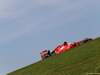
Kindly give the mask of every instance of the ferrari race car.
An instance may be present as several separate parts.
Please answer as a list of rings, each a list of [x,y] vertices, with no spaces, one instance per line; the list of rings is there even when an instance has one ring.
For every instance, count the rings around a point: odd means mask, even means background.
[[[92,38],[86,38],[82,40],[77,42],[73,42],[73,44],[71,43],[67,44],[67,42],[65,42],[61,45],[60,45],[57,47],[50,53],[50,50],[45,50],[40,53],[42,59],[44,59],[56,54],[60,53],[69,49],[77,46],[87,42],[93,40]]]

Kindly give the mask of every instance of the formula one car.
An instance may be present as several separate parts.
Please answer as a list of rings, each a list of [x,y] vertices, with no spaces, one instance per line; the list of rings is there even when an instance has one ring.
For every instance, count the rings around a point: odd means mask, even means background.
[[[69,49],[77,46],[87,42],[93,40],[92,38],[86,38],[82,40],[77,42],[73,42],[73,44],[71,43],[67,44],[67,42],[65,42],[61,45],[60,45],[57,47],[50,53],[50,50],[46,50],[40,53],[41,54],[41,58],[44,59],[56,54],[60,53]]]

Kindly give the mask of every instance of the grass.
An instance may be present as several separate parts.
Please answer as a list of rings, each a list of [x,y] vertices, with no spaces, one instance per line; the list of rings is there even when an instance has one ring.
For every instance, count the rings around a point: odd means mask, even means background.
[[[8,74],[6,75],[91,75],[88,73],[100,73],[100,38],[96,38],[95,40],[88,42],[84,44],[68,50],[59,54],[55,55],[44,60],[42,60],[40,61],[25,67],[15,71]],[[93,75],[97,75],[95,74],[90,74]]]

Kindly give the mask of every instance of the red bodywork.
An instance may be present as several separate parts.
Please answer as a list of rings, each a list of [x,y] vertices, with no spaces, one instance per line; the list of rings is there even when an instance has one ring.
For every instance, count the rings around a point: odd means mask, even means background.
[[[58,46],[55,50],[56,54],[57,54],[64,51],[77,46],[81,44],[81,42],[82,44],[84,40],[80,40],[82,41],[74,42],[72,43],[74,44],[66,45],[66,46],[63,44]],[[90,40],[93,40],[91,37]]]
[[[63,44],[58,46],[55,50],[56,54],[57,54],[64,51],[74,47],[80,44],[78,43],[80,42],[76,42],[76,43],[64,46],[66,45]]]
[[[62,45],[59,45],[55,50],[56,54],[57,54],[66,50],[70,49],[72,45],[66,45],[66,47],[63,43]]]

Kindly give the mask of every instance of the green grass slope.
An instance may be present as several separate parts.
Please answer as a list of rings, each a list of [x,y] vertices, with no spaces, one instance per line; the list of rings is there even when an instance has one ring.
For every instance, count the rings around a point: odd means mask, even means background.
[[[6,75],[91,75],[89,74],[93,75],[97,75],[97,73],[100,73],[100,38],[98,38],[94,40],[86,43],[82,45],[76,47],[68,50],[66,51],[51,57],[46,59],[33,64],[25,67],[23,68],[8,74]],[[90,74],[93,73],[95,74]]]

